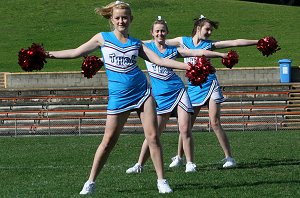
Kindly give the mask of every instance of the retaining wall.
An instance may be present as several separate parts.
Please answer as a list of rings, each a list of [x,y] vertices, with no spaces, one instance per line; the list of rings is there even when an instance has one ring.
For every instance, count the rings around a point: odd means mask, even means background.
[[[107,79],[105,71],[99,71],[93,78],[89,79],[85,78],[80,72],[32,72],[28,73],[24,72],[20,73],[4,73],[4,89],[30,89],[51,88],[92,87],[107,87]],[[221,85],[232,84],[265,84],[280,83],[280,74],[279,67],[248,67],[250,68],[217,69],[217,73],[218,79]],[[291,76],[292,82],[300,82],[300,68],[294,66],[292,69]],[[183,80],[186,84],[185,71],[175,71]]]

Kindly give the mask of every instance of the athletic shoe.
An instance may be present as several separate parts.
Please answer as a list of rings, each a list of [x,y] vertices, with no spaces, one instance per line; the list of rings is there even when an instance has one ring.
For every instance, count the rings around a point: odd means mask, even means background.
[[[190,162],[189,161],[186,165],[186,170],[185,171],[186,173],[191,172],[196,172],[196,165],[194,163]]]
[[[126,173],[129,174],[137,173],[141,173],[143,169],[143,165],[142,167],[140,164],[136,163],[134,166],[126,170]]]
[[[157,185],[159,192],[160,193],[164,194],[173,192],[168,183],[166,179],[160,179],[162,180],[157,180]]]
[[[95,189],[96,185],[95,187],[95,182],[87,181],[84,185],[80,193],[78,194],[82,195],[85,195],[94,193]]]
[[[236,166],[236,160],[235,162],[234,158],[228,157],[223,160],[224,161],[226,162],[223,164],[223,168],[232,168]]]
[[[180,166],[182,163],[183,159],[177,155],[178,156],[176,156],[172,158],[171,157],[172,163],[168,166],[171,168]]]

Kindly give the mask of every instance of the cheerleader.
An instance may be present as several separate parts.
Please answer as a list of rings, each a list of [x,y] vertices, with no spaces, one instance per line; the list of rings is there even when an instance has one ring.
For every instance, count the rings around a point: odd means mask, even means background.
[[[177,111],[178,124],[183,144],[183,149],[186,159],[185,172],[196,172],[196,165],[194,162],[194,148],[191,130],[191,117],[193,110],[189,97],[186,91],[185,86],[180,77],[170,68],[165,67],[152,62],[146,61],[146,64],[152,87],[154,97],[157,105],[156,109],[158,122],[159,134],[161,134],[165,128],[170,116],[173,111]],[[159,16],[157,20],[152,25],[150,33],[153,37],[153,41],[147,42],[144,44],[159,56],[163,58],[174,59],[174,60],[178,57],[200,56],[204,55],[208,57],[226,57],[227,53],[222,53],[205,50],[192,50],[180,48],[173,46],[167,46],[165,42],[168,31],[168,27],[165,21]],[[150,155],[147,140],[145,139],[142,146],[138,161],[135,165],[125,172],[129,174],[134,173],[141,173],[145,163]]]
[[[236,166],[236,161],[232,156],[230,144],[227,136],[221,125],[220,118],[220,105],[224,100],[216,74],[209,74],[207,81],[200,86],[196,86],[189,82],[188,83],[188,94],[191,100],[194,111],[191,121],[193,126],[202,106],[208,106],[209,112],[209,116],[212,129],[213,129],[222,148],[225,156],[224,160],[223,168],[231,168]],[[250,40],[242,39],[219,41],[208,40],[214,29],[218,29],[218,22],[212,21],[202,15],[197,19],[195,19],[194,25],[191,37],[178,37],[173,39],[169,39],[165,42],[169,45],[185,48],[183,49],[201,49],[212,50],[231,47],[235,47],[255,45],[258,43],[258,40]],[[182,139],[179,135],[178,148],[178,152],[177,156],[173,157],[170,167],[174,167],[178,166],[182,163],[183,149],[182,143]],[[194,57],[189,57],[184,59],[185,63],[194,61]]]
[[[138,56],[162,66],[185,70],[189,68],[188,64],[168,59],[164,59],[160,57],[147,47],[139,40],[129,35],[129,27],[133,18],[129,4],[119,1],[115,1],[101,8],[96,8],[96,12],[108,20],[112,27],[112,32],[99,32],[88,41],[77,48],[59,51],[51,51],[47,53],[49,58],[57,58],[64,59],[81,57],[94,51],[100,48],[108,79],[109,99],[107,113],[106,125],[103,138],[95,154],[89,177],[84,185],[80,194],[84,195],[93,193],[95,190],[95,182],[97,177],[107,160],[110,153],[116,144],[125,123],[131,111],[137,111],[143,126],[146,139],[150,150],[151,156],[157,175],[157,186],[160,193],[171,193],[172,191],[164,175],[162,151],[158,133],[158,129],[155,106],[155,102],[151,94],[151,90],[146,77],[137,64],[137,60]]]

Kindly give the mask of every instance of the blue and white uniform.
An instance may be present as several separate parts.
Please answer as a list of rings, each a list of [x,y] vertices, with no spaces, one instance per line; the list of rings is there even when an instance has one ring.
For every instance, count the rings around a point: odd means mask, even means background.
[[[191,100],[193,106],[201,106],[205,105],[208,101],[210,97],[215,100],[216,103],[220,103],[224,102],[224,98],[221,91],[219,83],[215,74],[209,74],[209,75],[206,81],[202,85],[202,87],[193,85],[192,83],[188,81],[188,94]],[[190,49],[199,49],[212,50],[212,41],[210,40],[202,40],[197,47],[193,43],[192,37],[182,37],[183,47],[183,48]],[[194,63],[195,61],[195,57],[186,57],[188,58],[184,58],[184,62],[187,63],[189,62]]]
[[[163,67],[150,62],[146,61],[145,60],[152,87],[152,92],[157,104],[157,113],[158,115],[172,112],[177,105],[181,106],[184,110],[188,112],[193,113],[193,109],[188,95],[186,91],[185,86],[180,77],[176,75],[176,74],[171,68]],[[163,58],[173,59],[175,60],[178,55],[177,47],[167,46],[163,53],[160,52],[153,41],[149,43],[145,43],[146,46],[153,51],[159,56]]]
[[[103,57],[103,61],[105,66],[108,79],[109,101],[108,100],[107,114],[118,114],[127,111],[136,109],[140,107],[151,94],[151,90],[146,77],[144,73],[140,69],[137,64],[137,59],[140,47],[141,47],[141,41],[137,39],[133,38],[129,36],[126,43],[122,43],[118,40],[113,32],[101,32],[104,42],[100,49]]]

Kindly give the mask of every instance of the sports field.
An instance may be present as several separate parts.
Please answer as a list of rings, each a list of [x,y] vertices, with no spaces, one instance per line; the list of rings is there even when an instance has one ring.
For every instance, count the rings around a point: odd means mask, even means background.
[[[177,144],[177,133],[171,133],[163,134],[161,139],[164,149],[164,162],[166,170],[166,176],[175,192],[168,195],[159,195],[156,186],[156,177],[152,162],[148,161],[142,174],[136,175],[129,175],[125,173],[126,169],[136,162],[141,144],[144,136],[140,134],[122,135],[97,181],[97,187],[95,197],[156,197],[160,196],[171,197],[260,197],[300,197],[300,136],[298,131],[285,131],[279,132],[272,131],[262,132],[234,132],[228,133],[231,143],[234,156],[238,162],[237,168],[225,170],[221,168],[222,152],[213,133],[194,133],[195,141],[195,160],[198,169],[197,173],[186,174],[183,167],[176,169],[169,169],[170,158],[175,155]],[[80,197],[79,192],[88,176],[94,154],[102,136],[48,136],[44,137],[0,137],[0,170],[1,174],[0,187],[0,197],[50,197]]]
[[[143,40],[150,40],[150,26],[159,14],[167,21],[170,31],[169,38],[180,36],[190,36],[193,25],[193,19],[198,17],[202,14],[211,19],[219,22],[221,26],[212,34],[211,40],[224,40],[241,38],[250,39],[259,39],[265,36],[273,36],[278,40],[281,50],[268,57],[264,56],[253,46],[234,49],[240,54],[239,63],[234,67],[263,67],[278,66],[278,60],[288,58],[293,61],[292,66],[300,66],[299,52],[300,42],[299,32],[300,28],[300,7],[258,3],[235,0],[186,0],[182,1],[174,0],[129,0],[133,13],[134,19],[129,31],[131,35]],[[85,42],[98,32],[110,30],[107,20],[102,18],[94,13],[95,7],[106,5],[110,0],[99,1],[89,0],[50,0],[12,0],[8,1],[0,1],[0,41],[0,72],[22,72],[18,64],[18,53],[21,48],[27,48],[34,42],[44,44],[45,50],[57,50],[74,48]],[[82,59],[72,60],[49,60],[42,71],[48,72],[67,71],[80,71]],[[224,67],[219,60],[211,60],[215,68]],[[140,58],[139,63],[140,67],[145,68],[144,63]],[[99,52],[94,53],[100,57]]]
[[[238,163],[237,168],[225,170],[221,168],[221,160],[225,158],[214,134],[208,132],[194,133],[195,143],[195,161],[198,170],[196,173],[186,174],[183,167],[175,169],[169,169],[170,158],[176,155],[178,134],[174,133],[164,134],[161,139],[163,145],[166,174],[174,193],[160,196],[156,187],[156,177],[151,160],[146,164],[144,172],[138,175],[126,175],[125,170],[136,162],[144,136],[140,134],[122,135],[98,179],[95,197],[198,197],[243,197],[270,197],[274,198],[289,197],[300,197],[300,131],[261,131],[259,132],[228,132],[234,156]],[[240,56],[238,67],[262,67],[277,66],[280,59],[285,58],[293,59],[293,66],[300,66],[299,51],[300,7],[256,3],[234,0],[187,0],[183,1],[173,0],[129,0],[133,10],[134,19],[131,29],[131,35],[143,39],[150,39],[150,24],[160,15],[167,20],[170,30],[169,38],[180,36],[190,36],[193,24],[192,19],[202,14],[209,18],[220,22],[220,28],[214,32],[212,39],[219,40],[242,38],[249,39],[259,39],[265,36],[274,36],[279,42],[281,50],[268,57],[264,57],[254,46],[236,49]],[[94,153],[103,136],[47,136],[25,137],[0,137],[0,197],[7,198],[17,197],[32,198],[59,198],[80,197],[79,193],[89,174]],[[112,1],[76,0],[11,0],[0,2],[0,40],[0,72],[21,72],[17,55],[20,48],[29,46],[34,42],[43,44],[46,50],[56,50],[76,47],[90,38],[99,31],[109,31],[108,21],[93,13],[95,7],[105,5]],[[80,71],[82,59],[75,60],[49,60],[43,71],[47,72],[70,71]],[[215,67],[223,67],[219,62],[212,61]],[[140,59],[142,69],[144,64]]]

